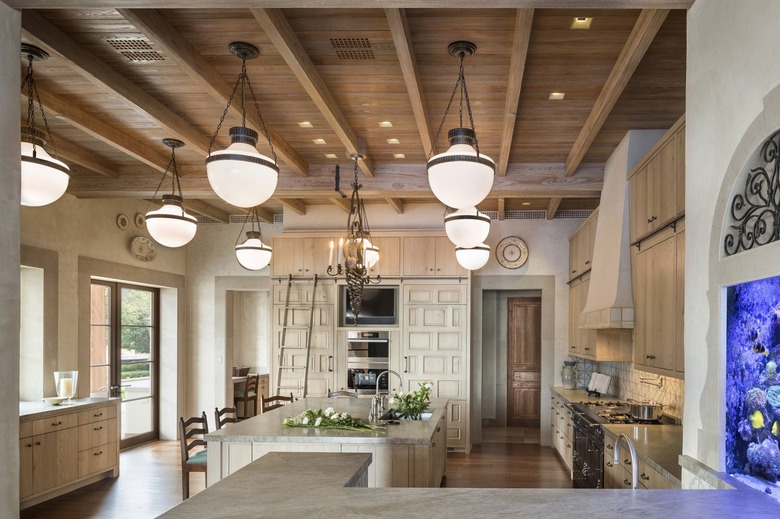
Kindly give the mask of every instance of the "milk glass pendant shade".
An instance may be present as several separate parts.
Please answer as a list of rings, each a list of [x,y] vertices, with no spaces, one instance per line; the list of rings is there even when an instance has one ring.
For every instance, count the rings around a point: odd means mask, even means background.
[[[434,196],[446,206],[456,209],[475,207],[487,196],[492,188],[495,171],[495,164],[493,160],[480,152],[465,77],[463,64],[464,58],[475,53],[476,47],[472,42],[457,41],[450,44],[448,49],[450,54],[460,59],[459,75],[443,117],[433,141],[434,147],[451,107],[456,93],[460,91],[459,126],[448,131],[448,139],[451,147],[445,152],[434,155],[434,149],[430,152],[427,167],[429,184]],[[463,119],[464,109],[464,100],[469,126],[465,128]]]
[[[489,259],[490,255],[490,247],[483,243],[477,246],[468,248],[464,247],[456,247],[456,260],[462,267],[468,270],[477,270],[485,266]]]
[[[256,58],[259,54],[258,48],[246,42],[234,42],[229,45],[230,52],[242,60],[242,68],[224,112],[210,143],[208,156],[206,160],[207,177],[212,188],[218,196],[228,203],[243,208],[255,207],[267,201],[276,189],[279,169],[277,164],[276,157],[246,70],[246,60]],[[229,132],[231,144],[222,151],[211,151],[233,99],[239,91],[242,118],[241,125],[230,128]],[[258,152],[256,146],[258,142],[258,132],[246,126],[246,112],[245,99],[247,91],[257,115],[257,119],[270,148],[272,157],[268,157]]]
[[[182,205],[184,200],[179,196],[171,194],[162,195],[162,207],[155,211],[146,212],[146,226],[152,238],[161,245],[172,248],[180,247],[190,242],[196,234],[197,228],[196,218],[186,213]]]
[[[164,139],[163,143],[171,149],[171,160],[152,199],[155,199],[163,182],[170,175],[173,193],[161,195],[162,208],[154,211],[147,211],[145,216],[147,228],[152,238],[158,243],[164,246],[174,248],[183,246],[190,242],[196,234],[197,228],[196,218],[185,212],[183,205],[183,198],[176,163],[175,150],[184,145],[182,141],[175,139]]]
[[[247,231],[245,241],[235,247],[235,252],[237,260],[242,267],[248,270],[254,271],[259,270],[267,266],[270,262],[272,255],[272,248],[261,241],[261,233],[258,231]]]
[[[444,217],[445,229],[447,235],[451,242],[458,246],[467,248],[476,246],[482,243],[487,239],[490,229],[490,218],[486,215],[480,212],[474,207],[467,207],[456,211]]]
[[[367,238],[363,238],[364,250],[364,257],[365,267],[368,269],[372,268],[379,260],[379,248],[371,243]]]
[[[32,45],[22,44],[21,50],[22,58],[28,61],[27,73],[22,84],[22,91],[26,94],[28,107],[26,122],[21,131],[21,191],[20,195],[21,205],[30,206],[45,206],[57,200],[66,192],[69,181],[69,170],[68,166],[50,155],[44,148],[47,141],[54,147],[50,130],[33,75],[33,62],[46,60],[49,56],[46,52]],[[38,110],[46,132],[39,131],[36,127],[35,100],[38,100]]]

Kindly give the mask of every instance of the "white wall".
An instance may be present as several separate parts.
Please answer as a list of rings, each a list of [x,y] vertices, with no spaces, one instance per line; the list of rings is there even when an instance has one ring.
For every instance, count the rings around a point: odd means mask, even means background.
[[[780,68],[773,66],[775,51],[780,44],[777,22],[780,18],[780,3],[775,0],[755,0],[748,3],[725,0],[697,0],[688,14],[686,173],[685,361],[686,367],[683,452],[717,470],[724,470],[725,380],[725,348],[723,336],[724,323],[722,287],[742,281],[778,275],[780,270],[777,258],[780,253],[780,243],[774,243],[749,252],[722,259],[722,228],[729,197],[738,174],[752,152],[780,123]]]

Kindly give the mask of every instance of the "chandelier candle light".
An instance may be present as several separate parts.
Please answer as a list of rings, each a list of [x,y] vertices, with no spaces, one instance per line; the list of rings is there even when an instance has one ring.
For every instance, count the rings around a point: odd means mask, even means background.
[[[161,195],[162,207],[154,211],[147,211],[145,216],[147,229],[154,240],[164,246],[174,248],[183,246],[190,242],[196,234],[197,228],[197,220],[183,209],[183,197],[176,163],[175,150],[185,144],[181,141],[176,139],[163,139],[163,143],[171,149],[171,158],[150,204],[154,201],[166,177],[170,172],[172,187],[172,193]]]
[[[22,92],[27,88],[28,107],[26,123],[21,130],[21,206],[45,206],[57,200],[66,192],[69,181],[69,169],[67,165],[51,156],[44,148],[47,139],[57,154],[33,74],[33,62],[47,60],[49,55],[40,48],[22,43],[21,52],[22,58],[28,61],[27,73],[21,85]],[[36,100],[41,114],[46,134],[36,129],[35,106]]]
[[[267,266],[270,262],[272,255],[272,248],[261,241],[260,219],[257,213],[257,208],[253,207],[247,215],[238,237],[237,243],[240,238],[248,221],[251,221],[251,229],[246,232],[246,240],[240,244],[235,245],[235,252],[237,260],[242,267],[248,270],[254,271],[259,270]]]
[[[361,308],[363,287],[370,284],[377,284],[381,282],[381,274],[373,278],[369,275],[369,270],[379,262],[379,248],[370,242],[370,231],[364,205],[358,191],[363,187],[358,181],[358,161],[362,155],[354,154],[350,156],[354,161],[354,178],[350,209],[347,222],[347,232],[345,237],[339,239],[337,251],[337,266],[333,268],[334,246],[334,241],[330,242],[328,274],[334,277],[344,275],[346,280],[348,292],[350,297],[350,305],[355,317],[355,325]]]
[[[234,42],[229,45],[230,52],[242,60],[242,68],[210,144],[206,165],[208,179],[212,188],[218,196],[227,202],[238,207],[248,208],[260,205],[269,199],[276,189],[279,169],[276,156],[264,121],[246,70],[246,60],[256,58],[259,54],[258,48],[246,42]],[[239,87],[242,117],[241,126],[229,128],[231,143],[227,149],[213,152],[211,150]],[[272,159],[257,152],[258,132],[246,126],[246,114],[245,99],[247,89],[254,105],[262,131],[271,151]]]

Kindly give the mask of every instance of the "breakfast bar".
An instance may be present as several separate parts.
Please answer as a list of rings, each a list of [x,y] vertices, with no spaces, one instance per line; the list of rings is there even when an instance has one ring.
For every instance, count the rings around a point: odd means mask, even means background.
[[[367,423],[370,407],[370,399],[332,398],[304,398],[291,404],[224,428],[206,435],[208,446],[208,484],[212,485],[269,452],[347,452],[371,453],[373,460],[368,470],[368,487],[438,487],[445,472],[446,460],[447,399],[433,399],[430,405],[432,412],[428,420],[399,420],[381,421],[376,429],[369,431],[359,431],[318,428],[287,427],[283,425],[284,419],[294,417],[309,409],[316,410],[331,407],[338,413],[346,413]]]

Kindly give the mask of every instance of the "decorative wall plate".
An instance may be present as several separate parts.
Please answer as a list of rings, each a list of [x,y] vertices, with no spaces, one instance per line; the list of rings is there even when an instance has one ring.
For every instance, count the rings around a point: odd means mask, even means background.
[[[135,224],[138,229],[143,229],[145,226],[145,215],[141,213],[137,213],[135,216],[134,221]]]
[[[529,250],[527,245],[521,238],[514,236],[503,238],[496,247],[496,257],[499,264],[508,269],[515,269],[519,268],[525,264],[529,256]]]
[[[130,248],[130,252],[135,259],[146,262],[150,262],[154,260],[156,256],[156,245],[151,239],[143,236],[137,236],[131,241]]]
[[[116,223],[119,229],[123,231],[127,229],[129,225],[129,219],[127,215],[123,214],[119,214],[116,219]]]

